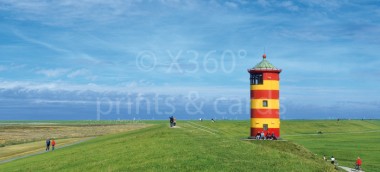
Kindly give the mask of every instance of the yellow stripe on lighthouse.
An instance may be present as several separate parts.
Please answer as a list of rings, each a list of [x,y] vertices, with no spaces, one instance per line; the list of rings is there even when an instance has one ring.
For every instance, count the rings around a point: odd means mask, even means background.
[[[268,124],[268,128],[280,128],[280,119],[278,118],[251,118],[251,127],[254,128],[262,128],[263,126],[263,124]]]
[[[251,109],[279,109],[280,107],[279,103],[279,99],[251,99]],[[264,107],[264,105],[263,101],[267,101],[267,107]]]
[[[251,85],[251,90],[279,90],[279,81],[275,80],[264,80],[262,85]]]

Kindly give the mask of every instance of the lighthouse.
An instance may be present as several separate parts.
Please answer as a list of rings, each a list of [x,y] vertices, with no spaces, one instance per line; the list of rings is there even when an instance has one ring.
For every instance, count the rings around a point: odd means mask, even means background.
[[[279,111],[280,107],[279,96],[279,85],[281,69],[277,68],[273,65],[266,59],[265,53],[262,57],[262,61],[252,68],[248,70],[250,77],[250,88],[251,110],[251,123],[250,134],[253,139],[258,132],[262,132],[263,131],[266,135],[269,131],[271,135],[273,132],[276,137],[280,137],[280,120]]]

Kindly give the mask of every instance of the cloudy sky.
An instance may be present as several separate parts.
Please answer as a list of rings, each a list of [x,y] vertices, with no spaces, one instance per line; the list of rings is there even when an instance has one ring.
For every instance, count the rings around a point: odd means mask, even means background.
[[[193,0],[189,1],[169,0],[146,1],[142,0],[131,1],[113,0],[62,0],[58,1],[42,0],[35,1],[23,0],[0,0],[0,120],[80,119],[166,119],[170,114],[185,119],[210,118],[249,119],[249,77],[247,70],[261,61],[261,56],[265,52],[269,61],[281,70],[281,119],[348,118],[380,118],[380,3],[375,1],[315,0],[283,1],[261,0],[256,1],[234,0],[225,1],[211,0]]]

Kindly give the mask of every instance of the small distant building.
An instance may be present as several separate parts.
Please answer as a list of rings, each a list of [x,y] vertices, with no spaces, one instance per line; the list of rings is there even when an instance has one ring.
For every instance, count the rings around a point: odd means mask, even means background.
[[[255,137],[258,132],[264,131],[265,135],[268,131],[271,133],[275,133],[276,137],[280,137],[280,120],[279,111],[280,107],[279,96],[279,82],[280,80],[279,75],[282,70],[277,68],[273,65],[266,59],[265,53],[261,62],[251,69],[247,69],[250,74],[250,81],[251,117],[251,137]]]

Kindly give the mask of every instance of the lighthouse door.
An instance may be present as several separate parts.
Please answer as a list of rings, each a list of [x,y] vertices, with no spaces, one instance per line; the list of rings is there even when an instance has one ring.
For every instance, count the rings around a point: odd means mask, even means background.
[[[263,130],[266,131],[268,130],[268,124],[263,124]]]

